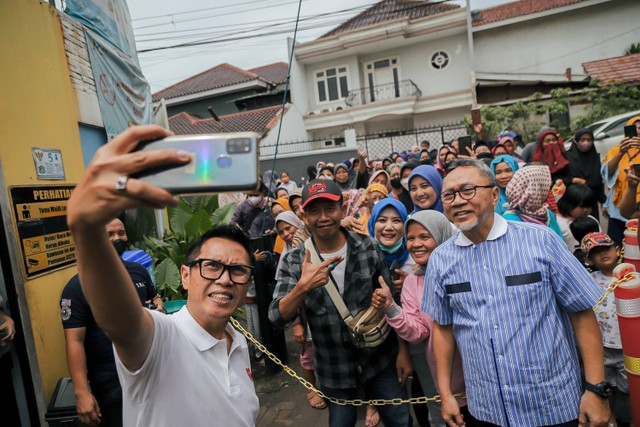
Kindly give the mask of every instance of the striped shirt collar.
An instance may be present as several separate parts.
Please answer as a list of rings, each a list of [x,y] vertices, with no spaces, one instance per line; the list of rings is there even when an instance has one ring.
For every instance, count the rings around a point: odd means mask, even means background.
[[[506,234],[507,230],[507,221],[501,216],[495,213],[494,214],[494,222],[491,230],[486,239],[487,240],[495,240],[502,236]],[[459,246],[469,246],[475,244],[466,237],[462,231],[460,231],[455,239],[454,243]]]

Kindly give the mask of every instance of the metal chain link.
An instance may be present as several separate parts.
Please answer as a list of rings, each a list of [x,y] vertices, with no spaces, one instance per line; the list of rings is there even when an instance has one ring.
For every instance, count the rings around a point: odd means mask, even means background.
[[[429,402],[440,402],[440,396],[438,395],[431,397],[424,396],[406,399],[397,398],[393,399],[373,399],[369,400],[355,399],[351,400],[334,398],[326,395],[307,380],[300,376],[290,367],[283,363],[262,344],[255,339],[237,320],[231,317],[229,322],[263,353],[267,355],[269,359],[279,366],[289,375],[295,379],[307,389],[316,393],[322,398],[331,402],[337,405],[346,406],[355,406],[357,407],[366,405],[379,406],[392,405],[396,406],[408,403],[411,404],[425,404]],[[457,398],[465,398],[465,393],[459,393],[452,395]]]
[[[626,274],[626,275],[619,279],[612,279],[612,280],[607,288],[596,304],[593,308],[594,311],[600,307],[608,296],[612,292],[621,284],[635,278],[635,275],[631,272]]]

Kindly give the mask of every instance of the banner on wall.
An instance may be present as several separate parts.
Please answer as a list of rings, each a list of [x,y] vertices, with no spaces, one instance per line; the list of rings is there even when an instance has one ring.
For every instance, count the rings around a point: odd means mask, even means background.
[[[148,124],[153,123],[151,94],[149,86],[140,69],[133,59],[127,56],[100,37],[89,30],[85,30],[87,45],[100,108],[108,139],[111,139],[133,124]]]
[[[129,11],[125,0],[66,0],[65,13],[109,42],[119,49],[133,60],[139,66],[135,45],[135,41],[133,33]]]

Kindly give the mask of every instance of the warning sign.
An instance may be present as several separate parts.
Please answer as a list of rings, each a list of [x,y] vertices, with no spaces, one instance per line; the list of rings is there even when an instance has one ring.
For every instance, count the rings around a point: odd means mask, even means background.
[[[75,262],[75,246],[66,222],[67,202],[75,186],[44,186],[32,187],[12,186],[10,190],[12,203],[14,208],[26,276],[29,277],[59,268]]]

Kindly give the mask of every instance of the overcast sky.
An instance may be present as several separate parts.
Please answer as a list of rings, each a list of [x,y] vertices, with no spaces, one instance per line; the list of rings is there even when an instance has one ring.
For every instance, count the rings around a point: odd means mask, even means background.
[[[142,69],[154,92],[203,71],[225,62],[244,69],[260,66],[279,61],[288,62],[286,40],[293,35],[299,0],[239,0],[232,2],[225,0],[127,0],[130,12]],[[301,42],[313,40],[377,2],[379,0],[302,0],[297,41]],[[471,0],[471,9],[482,8],[506,2],[508,0]],[[199,41],[201,45],[144,52],[144,50],[177,45]],[[466,0],[452,0],[451,2],[464,6]]]

